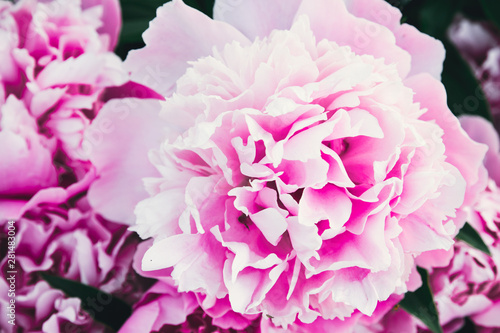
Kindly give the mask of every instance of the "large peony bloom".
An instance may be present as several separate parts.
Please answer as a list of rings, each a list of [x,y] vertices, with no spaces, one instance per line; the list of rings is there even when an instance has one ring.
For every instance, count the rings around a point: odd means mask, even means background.
[[[486,148],[470,139],[447,107],[445,90],[439,80],[444,51],[441,43],[400,22],[401,12],[381,0],[281,1],[216,1],[214,21],[177,0],[162,6],[144,36],[146,47],[130,53],[126,63],[134,79],[166,96],[166,101],[128,99],[107,104],[92,124],[89,135],[94,134],[102,120],[116,119],[112,133],[102,133],[102,144],[92,146],[92,159],[101,177],[90,187],[89,202],[106,218],[130,222],[142,238],[153,237],[154,243],[144,256],[142,269],[171,275],[181,292],[195,292],[204,298],[203,309],[227,299],[235,312],[249,317],[260,313],[272,317],[274,325],[285,326],[298,320],[306,324],[321,316],[325,319],[343,319],[354,314],[372,315],[378,303],[417,287],[420,283],[415,270],[415,260],[424,267],[447,263],[452,252],[453,237],[465,221],[461,206],[471,204],[486,182],[482,161]]]
[[[93,0],[43,1],[22,0],[14,3],[2,0],[0,6],[0,152],[3,160],[0,166],[0,218],[15,216],[19,210],[38,190],[52,186],[67,186],[82,178],[90,167],[87,158],[82,150],[83,132],[98,112],[108,88],[121,86],[129,80],[120,59],[112,53],[121,24],[119,0],[97,1]]]
[[[9,317],[4,314],[0,320],[0,332],[16,332],[20,329],[24,332],[70,332],[78,330],[88,332],[110,332],[105,326],[95,322],[87,313],[82,311],[80,299],[66,297],[62,291],[51,288],[41,277],[41,273],[53,275],[80,282],[118,296],[131,303],[139,299],[142,285],[130,266],[139,240],[136,235],[126,230],[126,226],[114,224],[98,218],[89,208],[85,198],[81,198],[93,177],[90,175],[81,182],[73,185],[67,189],[50,188],[39,191],[24,207],[20,217],[16,219],[14,224],[16,232],[15,249],[15,268],[11,270],[7,255],[0,262],[1,271],[0,286],[0,304],[4,310],[10,300],[6,287],[10,284],[9,271],[15,270],[16,314],[16,327],[8,324]],[[98,311],[102,304],[97,300],[93,303],[87,299],[85,305]],[[0,228],[6,236],[9,223],[6,221],[1,221]]]

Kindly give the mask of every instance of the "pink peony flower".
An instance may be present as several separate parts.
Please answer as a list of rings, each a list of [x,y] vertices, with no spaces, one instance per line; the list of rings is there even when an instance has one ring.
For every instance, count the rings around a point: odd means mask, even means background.
[[[19,329],[28,332],[40,331],[47,332],[65,332],[77,330],[98,332],[98,328],[102,331],[110,331],[103,326],[94,322],[90,316],[82,311],[80,299],[66,297],[62,291],[52,289],[41,277],[41,272],[80,282],[113,294],[131,303],[139,299],[142,286],[131,269],[132,258],[138,242],[137,236],[126,230],[126,227],[98,219],[89,208],[85,198],[80,198],[93,178],[90,174],[84,180],[65,189],[59,188],[50,188],[39,191],[24,207],[21,216],[15,220],[16,236],[15,246],[16,264],[16,327],[6,323],[2,315],[1,332],[15,332]],[[6,255],[0,262],[2,272],[1,285],[7,285],[9,275],[8,258]],[[3,309],[10,299],[7,292],[2,292],[0,302]],[[6,235],[7,221],[1,221],[1,228]],[[99,310],[99,303],[94,310]]]
[[[100,122],[113,120],[113,133],[100,132],[102,142],[91,147],[91,160],[101,176],[88,191],[91,205],[106,218],[134,223],[133,229],[144,238],[153,237],[154,243],[144,256],[141,269],[172,277],[181,292],[194,292],[209,300],[208,305],[227,298],[233,311],[244,316],[263,314],[273,317],[273,325],[285,327],[298,320],[308,325],[320,316],[327,320],[343,320],[358,313],[371,316],[380,302],[418,287],[420,281],[415,275],[415,260],[424,267],[449,263],[454,236],[466,220],[462,207],[472,204],[478,191],[485,187],[486,175],[482,162],[486,148],[470,140],[446,105],[446,94],[439,80],[444,52],[441,43],[400,22],[401,13],[383,1],[288,1],[216,2],[214,21],[176,0],[161,7],[144,36],[146,48],[131,52],[125,63],[135,80],[153,88],[166,97],[165,101],[127,99],[106,104],[89,129],[89,136],[97,131]]]
[[[500,281],[497,270],[497,266],[491,257],[459,241],[455,246],[455,254],[450,264],[443,268],[435,268],[430,276],[431,288],[434,294],[434,298],[439,312],[440,321],[446,332],[455,332],[463,325],[465,317],[469,317],[478,327],[498,327],[498,313],[500,301]]]
[[[20,328],[24,332],[59,332],[64,333],[73,331],[103,333],[110,332],[109,328],[102,324],[93,321],[86,312],[82,312],[80,299],[66,297],[62,291],[51,288],[45,281],[39,281],[25,294],[20,295],[16,297],[16,326],[7,323],[8,317],[4,315],[0,327],[5,333],[18,332]],[[2,289],[5,283],[5,279],[0,279],[0,290],[6,294],[8,289]],[[5,310],[8,303],[4,303],[3,296],[0,303]]]
[[[435,284],[442,290],[443,296],[435,296],[443,298],[441,306],[445,315],[443,321],[447,322],[449,318],[453,319],[468,316],[482,329],[478,331],[485,332],[498,326],[498,321],[497,317],[500,310],[500,280],[498,269],[500,265],[500,176],[498,168],[500,160],[500,138],[493,125],[482,118],[475,116],[461,116],[460,122],[468,134],[476,141],[488,145],[489,149],[484,160],[484,164],[488,171],[490,179],[486,190],[482,191],[474,204],[468,210],[468,221],[480,234],[492,253],[491,258],[481,252],[464,246],[450,265],[442,271],[438,270]]]
[[[500,130],[500,38],[498,30],[490,24],[483,22],[473,22],[465,18],[459,18],[450,28],[449,35],[451,39],[468,62],[472,67],[477,78],[480,82],[491,108],[497,130]],[[467,111],[473,111],[473,103],[464,99],[464,105],[459,106],[470,110]]]
[[[0,136],[1,153],[5,160],[0,167],[0,194],[2,198],[0,217],[12,217],[19,212],[20,207],[40,189],[58,185],[65,187],[83,177],[90,167],[88,160],[82,149],[83,132],[103,104],[103,96],[108,88],[121,86],[129,80],[119,58],[111,52],[117,39],[120,26],[120,12],[118,0],[101,1],[87,0],[55,1],[39,1],[23,0],[13,3],[2,0],[0,6],[0,108],[1,115]]]

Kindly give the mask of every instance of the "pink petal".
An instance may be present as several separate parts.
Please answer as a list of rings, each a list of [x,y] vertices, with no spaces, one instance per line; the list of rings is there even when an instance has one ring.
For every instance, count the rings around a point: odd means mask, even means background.
[[[267,240],[272,244],[276,246],[281,238],[281,236],[287,229],[287,223],[283,215],[279,213],[276,209],[268,208],[251,215],[252,220],[261,231]]]
[[[461,127],[457,118],[452,114],[447,105],[446,98],[446,93],[443,85],[428,74],[418,74],[406,80],[405,84],[414,90],[415,94],[414,101],[420,103],[422,108],[427,108],[427,112],[420,118],[424,120],[431,121],[435,120],[438,125],[444,129],[443,141],[446,147],[447,162],[455,166],[462,174],[467,184],[467,189],[464,204],[472,204],[478,192],[485,188],[487,174],[482,162],[487,150],[486,146],[472,141]]]
[[[37,77],[37,82],[42,89],[63,85],[76,83],[79,84],[87,84],[93,86],[101,87],[121,85],[127,82],[127,76],[122,66],[121,60],[116,55],[107,53],[105,54],[98,54],[86,53],[76,58],[71,57],[62,62],[54,61],[48,64]]]
[[[297,12],[297,17],[304,14],[309,16],[311,27],[318,41],[323,39],[327,39],[336,42],[340,45],[349,45],[353,51],[359,54],[370,54],[376,57],[380,57],[384,58],[386,64],[396,64],[401,77],[406,77],[410,71],[411,67],[411,59],[410,54],[396,45],[396,39],[392,31],[380,24],[356,17],[352,14],[348,12],[344,1],[340,1],[319,0],[317,1],[303,1]]]
[[[96,31],[100,34],[106,34],[110,38],[109,46],[109,50],[112,51],[117,43],[121,28],[121,11],[120,4],[119,0],[82,0],[82,9],[84,9],[99,5],[103,6],[103,13],[101,19],[103,25]]]
[[[485,311],[481,313],[476,315],[472,315],[471,317],[476,324],[479,325],[487,327],[498,327],[498,321],[500,313],[500,302],[496,301],[493,306],[491,306]]]
[[[313,225],[322,220],[328,220],[332,229],[340,230],[350,217],[352,204],[350,200],[342,189],[332,185],[326,185],[324,188],[316,190],[310,188],[306,188],[299,203],[299,223],[306,225]]]
[[[133,212],[135,205],[141,200],[149,196],[143,185],[142,178],[155,176],[159,174],[149,161],[148,156],[149,149],[159,146],[163,137],[163,123],[158,120],[158,114],[161,108],[159,102],[154,100],[122,99],[124,100],[113,100],[104,106],[85,133],[85,139],[82,145],[85,153],[96,167],[99,177],[92,185],[88,195],[89,201],[95,210],[110,220],[130,224],[134,222],[135,218]]]
[[[465,115],[460,117],[460,123],[461,125],[467,133],[474,141],[488,145],[488,151],[484,160],[484,164],[488,172],[489,177],[495,180],[500,186],[500,138],[493,125],[484,119],[478,116],[471,116]]]
[[[252,41],[257,37],[267,37],[274,29],[285,30],[291,27],[295,14],[299,5],[302,0],[277,0],[273,1],[261,0],[245,1],[223,0],[216,0],[214,7],[214,19],[229,23],[240,31]]]
[[[440,80],[443,67],[443,63],[445,56],[445,50],[443,45],[440,41],[420,32],[414,27],[408,24],[404,24],[395,32],[398,46],[410,53],[411,57],[411,69],[408,76],[411,76],[423,73],[428,73],[438,80]]]
[[[154,327],[155,321],[158,317],[160,310],[158,302],[152,302],[134,310],[131,316],[124,324],[117,333],[148,333],[152,331]]]
[[[135,50],[130,52],[125,62],[126,69],[131,72],[133,80],[149,87],[166,96],[170,95],[177,79],[183,75],[188,66],[188,62],[211,54],[214,47],[221,47],[236,40],[245,46],[249,43],[248,39],[231,26],[225,23],[212,20],[198,11],[186,5],[181,0],[174,0],[157,9],[157,17],[150,22],[150,26],[143,35],[146,46],[139,50]]]

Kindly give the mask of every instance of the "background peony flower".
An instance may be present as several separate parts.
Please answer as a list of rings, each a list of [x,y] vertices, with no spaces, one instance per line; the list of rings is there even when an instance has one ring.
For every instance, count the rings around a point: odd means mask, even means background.
[[[25,332],[68,332],[78,330],[85,332],[93,332],[100,333],[109,332],[109,328],[92,320],[87,313],[82,312],[80,299],[66,297],[62,291],[51,288],[45,281],[39,281],[25,294],[16,297],[16,327],[7,323],[8,317],[3,318],[0,327],[6,332],[16,332],[19,327]],[[0,289],[6,293],[8,289],[3,290],[2,286],[5,284],[5,280],[0,278]],[[4,309],[7,305],[6,300],[2,297],[0,303]]]
[[[370,317],[379,303],[419,286],[414,260],[424,267],[447,264],[452,254],[453,237],[466,220],[462,207],[473,203],[478,192],[485,187],[486,174],[481,162],[487,148],[470,140],[447,107],[445,90],[439,81],[444,51],[441,43],[400,22],[401,13],[383,1],[288,1],[286,12],[279,1],[216,2],[214,21],[176,0],[163,6],[145,34],[146,48],[131,52],[125,63],[135,80],[164,94],[166,101],[114,100],[104,107],[94,122],[115,117],[120,103],[132,105],[99,146],[93,147],[91,160],[101,176],[89,189],[90,204],[107,219],[134,222],[130,207],[136,204],[136,231],[144,238],[153,237],[154,244],[144,255],[142,269],[173,277],[181,292],[197,292],[211,300],[227,298],[234,312],[246,315],[270,315],[275,325],[284,327],[298,320],[308,325],[318,317],[342,320],[358,312]]]
[[[119,58],[111,52],[116,42],[121,23],[118,0],[100,1],[88,0],[52,1],[40,1],[22,0],[15,3],[1,0],[0,5],[0,100],[1,120],[0,145],[5,161],[0,168],[2,204],[0,214],[1,218],[14,216],[25,203],[40,189],[58,185],[65,187],[83,178],[91,166],[82,150],[83,132],[98,112],[102,104],[103,95],[107,88],[121,86],[129,80]]]
[[[85,198],[79,198],[86,190],[93,177],[89,176],[79,183],[70,186],[67,190],[60,188],[50,188],[39,191],[23,209],[22,216],[16,219],[16,327],[1,322],[2,332],[15,332],[19,328],[26,332],[42,331],[47,332],[66,332],[78,328],[84,331],[110,331],[99,323],[94,323],[92,318],[81,310],[81,300],[66,297],[63,292],[52,288],[40,277],[42,272],[86,284],[115,295],[130,303],[137,301],[142,290],[141,281],[136,277],[131,268],[132,260],[138,241],[137,236],[126,230],[126,226],[114,224],[97,218],[89,208]],[[1,283],[6,285],[8,259],[5,255],[0,264],[2,275]],[[2,308],[10,299],[5,291],[1,297]],[[8,225],[2,220],[2,229]]]
[[[481,332],[498,326],[497,316],[500,310],[500,279],[498,275],[498,267],[500,267],[500,191],[499,187],[500,177],[498,167],[500,160],[500,137],[492,124],[482,118],[475,116],[462,116],[459,121],[471,138],[488,146],[488,150],[484,162],[489,174],[489,180],[487,188],[479,194],[476,203],[469,208],[467,217],[469,222],[480,234],[482,238],[488,246],[492,255],[491,258],[479,251],[463,246],[462,253],[455,258],[448,268],[449,279],[454,281],[446,283],[439,281],[439,286],[447,286],[446,293],[452,293],[449,300],[445,300],[444,309],[449,316],[460,317],[470,316]],[[464,272],[458,273],[461,269]]]
[[[449,327],[448,332],[455,332],[463,323],[465,317],[469,317],[478,326],[494,328],[498,326],[498,313],[500,298],[500,281],[497,270],[497,265],[490,256],[459,242],[455,247],[455,254],[449,266],[435,269],[430,276],[431,286],[440,316],[440,320],[443,327]]]
[[[484,22],[477,22],[471,21],[465,18],[458,18],[454,24],[450,27],[449,34],[450,38],[473,69],[476,77],[480,82],[491,108],[492,114],[494,119],[495,127],[500,131],[500,35],[498,30],[492,24]]]
[[[136,304],[132,315],[122,327],[119,332],[124,333],[131,332],[161,332],[164,326],[180,326],[186,322],[186,318],[198,308],[198,304],[194,295],[189,293],[179,293],[174,286],[173,283],[157,282],[153,287],[146,292],[140,301]],[[169,331],[175,331],[173,328]]]

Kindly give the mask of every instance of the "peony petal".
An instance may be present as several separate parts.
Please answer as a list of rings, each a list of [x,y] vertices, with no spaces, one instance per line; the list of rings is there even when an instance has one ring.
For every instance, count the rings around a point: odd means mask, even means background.
[[[101,34],[106,34],[110,39],[108,48],[111,52],[115,47],[118,40],[121,28],[121,11],[120,4],[119,0],[82,0],[81,7],[82,5],[82,9],[90,8],[96,6],[103,6],[103,11],[101,19],[103,25],[96,31]]]
[[[298,213],[299,223],[306,225],[313,225],[322,220],[328,220],[332,229],[339,230],[347,221],[351,213],[352,204],[350,200],[343,190],[331,185],[326,185],[324,188],[316,190],[308,188],[304,190],[302,197],[299,203],[299,215]]]
[[[500,168],[498,167],[500,164],[500,141],[499,136],[492,124],[480,117],[464,115],[459,118],[461,126],[474,141],[488,145],[488,151],[484,160],[484,164],[488,172],[489,178],[494,179],[499,186],[500,184]]]
[[[158,172],[148,159],[148,150],[159,145],[163,136],[163,123],[158,120],[158,114],[161,107],[158,101],[150,100],[124,99],[122,100],[113,100],[106,104],[86,132],[84,141],[82,145],[83,153],[88,156],[96,168],[100,178],[94,182],[89,190],[88,199],[94,209],[105,217],[111,220],[129,224],[133,223],[135,219],[133,212],[134,206],[141,200],[148,197],[142,181],[143,177],[157,176]]]
[[[251,40],[253,40],[258,37],[263,38],[267,36],[275,29],[282,30],[289,29],[292,25],[293,19],[300,3],[303,0],[278,0],[274,1],[258,0],[216,0],[214,7],[214,19],[229,23],[240,31]]]
[[[442,43],[438,40],[428,35],[421,33],[414,27],[404,23],[395,33],[398,46],[410,53],[411,57],[411,69],[408,75],[409,77],[415,75],[425,73],[432,75],[435,79],[440,80],[443,67],[443,63],[445,58],[445,49]]]
[[[268,208],[251,215],[251,219],[262,232],[263,234],[270,243],[276,246],[280,239],[282,234],[286,231],[287,227],[287,223],[284,217],[276,209]]]
[[[156,18],[150,22],[150,26],[145,32],[143,36],[146,46],[139,50],[135,50],[130,52],[125,62],[126,69],[132,73],[132,80],[147,86],[166,96],[170,95],[177,79],[183,74],[188,66],[188,62],[211,54],[214,47],[221,47],[236,40],[243,45],[247,45],[249,41],[238,31],[226,23],[213,21],[199,12],[186,5],[180,0],[175,0],[158,8]]]
[[[317,40],[326,39],[334,41],[340,45],[349,45],[356,54],[368,54],[378,57],[384,58],[386,64],[396,64],[401,77],[406,77],[410,71],[411,67],[411,59],[410,54],[396,45],[396,39],[393,33],[383,25],[360,18],[356,17],[352,14],[348,12],[344,1],[336,1],[320,0],[316,1],[308,0],[304,0],[296,13],[298,18],[301,14],[309,16],[311,27]],[[376,0],[377,3],[382,0]]]
[[[434,78],[427,74],[418,74],[406,80],[405,84],[414,90],[415,94],[415,102],[419,102],[422,108],[426,108],[427,112],[420,118],[429,121],[435,120],[440,127],[446,129],[442,139],[446,147],[447,162],[458,168],[462,174],[467,183],[467,189],[464,204],[471,204],[479,191],[485,188],[486,182],[486,170],[481,164],[487,150],[486,146],[472,141],[461,127],[457,118],[452,114],[447,105],[446,98],[446,93],[443,85]]]

